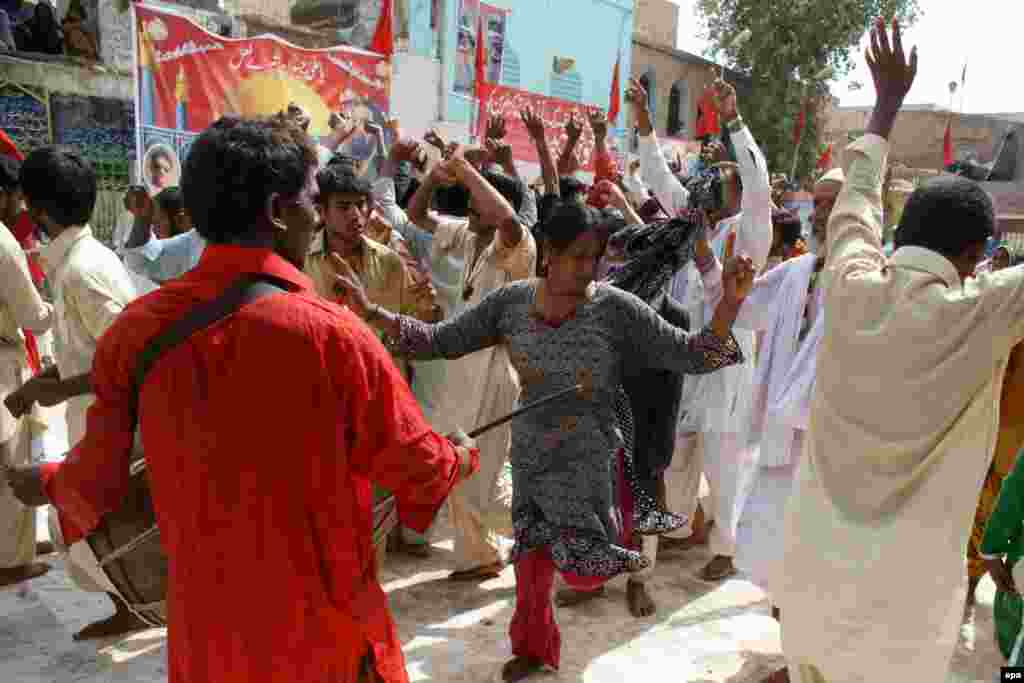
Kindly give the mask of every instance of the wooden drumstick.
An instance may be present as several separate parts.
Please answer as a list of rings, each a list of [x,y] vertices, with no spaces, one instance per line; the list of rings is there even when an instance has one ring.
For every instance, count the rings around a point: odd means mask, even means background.
[[[520,408],[496,420],[479,427],[468,434],[468,437],[474,439],[487,432],[513,419],[518,416],[531,411],[565,397],[574,393],[582,393],[584,390],[584,385],[580,383],[552,394]]]

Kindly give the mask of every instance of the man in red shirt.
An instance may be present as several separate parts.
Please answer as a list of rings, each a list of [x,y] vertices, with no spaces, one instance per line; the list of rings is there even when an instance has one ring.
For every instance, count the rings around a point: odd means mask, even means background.
[[[209,244],[196,268],[127,306],[99,342],[91,375],[96,400],[88,412],[87,433],[62,464],[7,470],[14,493],[26,504],[52,503],[59,509],[69,545],[119,505],[127,489],[134,428],[133,368],[145,343],[194,307],[213,299],[245,274],[263,273],[287,285],[287,291],[256,299],[167,352],[151,369],[139,394],[139,418],[155,512],[169,562],[168,649],[170,683],[352,683],[356,681],[407,682],[402,653],[377,576],[372,541],[372,483],[395,494],[402,524],[423,532],[454,485],[474,471],[479,459],[468,438],[454,445],[430,430],[401,375],[372,331],[346,309],[317,297],[302,269],[318,224],[315,149],[302,131],[279,116],[269,120],[220,119],[196,139],[185,165],[182,189],[198,230]]]

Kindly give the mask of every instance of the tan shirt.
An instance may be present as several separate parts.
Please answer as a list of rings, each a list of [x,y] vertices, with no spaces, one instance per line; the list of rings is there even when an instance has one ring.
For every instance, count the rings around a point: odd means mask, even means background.
[[[53,291],[56,317],[54,327],[55,357],[61,377],[65,379],[90,372],[98,340],[124,308],[137,294],[134,284],[125,267],[115,253],[94,238],[89,225],[66,230],[42,250],[40,255]],[[70,399],[67,404],[68,442],[72,446],[85,434],[85,413],[95,397],[91,394]]]
[[[887,259],[882,250],[881,192],[888,142],[867,134],[846,151],[846,183],[829,221],[829,255],[824,274],[824,324],[805,450],[787,513],[778,602],[784,617],[783,646],[788,658],[812,662],[828,681],[944,680],[957,638],[965,594],[964,557],[978,495],[996,444],[1001,382],[1010,350],[1024,335],[1024,267],[1014,267],[962,281],[952,263],[936,252],[904,246]]]
[[[22,248],[8,228],[0,222],[0,400],[18,389],[30,374],[22,328],[37,332],[44,332],[50,328],[53,321],[53,307],[42,299],[32,280],[26,256]],[[0,406],[0,442],[6,442],[15,435],[19,424],[4,407]]]
[[[400,256],[390,248],[364,236],[362,240],[364,245],[362,263],[349,263],[357,273],[371,303],[378,305],[392,313],[413,314],[414,301],[410,291],[412,281]],[[313,280],[315,289],[320,296],[331,301],[338,301],[338,296],[334,286],[335,271],[322,241],[313,247],[313,252],[307,259],[305,272]]]

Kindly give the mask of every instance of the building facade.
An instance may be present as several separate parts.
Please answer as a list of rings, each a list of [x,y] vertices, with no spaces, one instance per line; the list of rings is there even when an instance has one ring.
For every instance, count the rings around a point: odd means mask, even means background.
[[[660,138],[692,143],[696,133],[698,103],[705,90],[717,77],[720,66],[709,60],[675,48],[679,17],[679,7],[667,0],[637,0],[633,37],[633,58],[630,74],[642,83],[648,91],[654,127]],[[742,75],[726,68],[724,77],[736,87],[740,98],[749,88],[748,80]]]

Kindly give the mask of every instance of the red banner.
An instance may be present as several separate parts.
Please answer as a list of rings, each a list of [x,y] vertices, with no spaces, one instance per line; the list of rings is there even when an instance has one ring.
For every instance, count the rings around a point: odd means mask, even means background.
[[[579,170],[593,172],[594,139],[588,120],[589,113],[600,108],[536,94],[507,86],[496,85],[488,100],[487,109],[491,116],[502,115],[506,122],[506,141],[512,148],[514,160],[525,162],[539,163],[534,145],[520,117],[520,111],[528,106],[539,114],[545,125],[546,139],[555,156],[556,161],[566,141],[565,125],[574,110],[584,130],[575,149]]]
[[[181,16],[135,3],[134,10],[136,19],[137,123],[140,129],[138,157],[144,160],[144,177],[149,186],[176,184],[176,177],[154,183],[150,166],[171,164],[171,174],[175,174],[194,137],[222,115],[257,116],[279,113],[293,102],[304,108],[311,117],[309,132],[314,138],[330,134],[328,123],[331,112],[348,111],[356,123],[386,121],[391,66],[381,55],[352,48],[302,49],[271,35],[245,39],[227,39],[214,34]],[[156,146],[164,149],[153,158]]]

